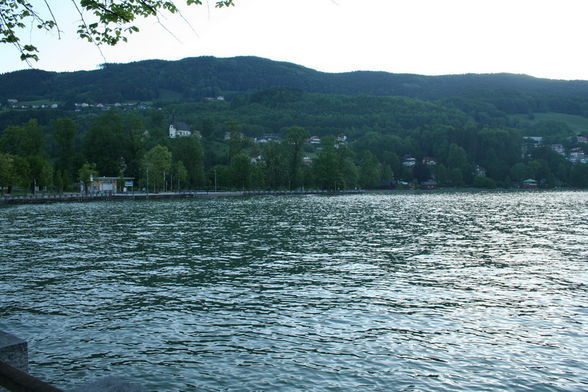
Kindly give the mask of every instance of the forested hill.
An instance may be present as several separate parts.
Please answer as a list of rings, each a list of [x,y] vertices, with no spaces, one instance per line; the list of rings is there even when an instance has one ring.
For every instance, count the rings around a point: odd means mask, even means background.
[[[536,111],[540,109],[552,109],[553,105],[564,106],[557,111],[584,115],[588,110],[588,81],[565,81],[533,78],[525,75],[501,74],[477,74],[434,76],[361,71],[345,73],[323,73],[294,64],[253,57],[217,58],[211,56],[171,61],[152,60],[123,64],[104,64],[100,70],[61,73],[32,70],[19,71],[0,75],[0,101],[4,102],[8,99],[17,99],[21,101],[50,100],[62,102],[106,102],[143,101],[177,102],[219,96],[231,97],[236,94],[249,93],[277,86],[298,88],[306,92],[353,95],[403,96],[430,100],[477,99],[491,102],[503,110],[510,112]]]
[[[462,75],[429,77],[378,72],[323,73],[296,65],[251,57],[223,59],[208,57],[169,62],[155,61],[107,65],[96,71],[57,73],[29,70],[0,75],[0,193],[13,187],[32,190],[36,187],[70,191],[76,189],[75,181],[91,177],[90,172],[106,176],[128,176],[136,178],[140,187],[163,190],[169,189],[172,174],[174,189],[201,189],[219,186],[223,189],[293,189],[388,188],[392,186],[439,186],[518,187],[527,183],[546,188],[566,186],[588,188],[588,81],[572,82],[538,79],[522,75]],[[193,131],[192,137],[176,137],[168,132],[171,123]]]

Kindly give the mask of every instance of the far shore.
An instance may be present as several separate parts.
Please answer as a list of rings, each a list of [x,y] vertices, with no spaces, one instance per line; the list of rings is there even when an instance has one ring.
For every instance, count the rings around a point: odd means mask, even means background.
[[[136,192],[118,193],[104,192],[88,194],[80,193],[74,193],[52,194],[42,193],[23,195],[0,195],[0,206],[35,204],[69,203],[82,202],[162,199],[217,198],[262,196],[313,195],[342,195],[365,194],[408,194],[453,193],[471,193],[502,192],[506,193],[564,191],[577,191],[581,189],[568,188],[536,189],[498,188],[494,189],[469,188],[446,188],[424,189],[393,189],[365,190],[361,189],[329,191],[325,190],[269,191],[258,190],[248,191],[208,191],[204,190],[198,191],[162,192],[158,193]]]

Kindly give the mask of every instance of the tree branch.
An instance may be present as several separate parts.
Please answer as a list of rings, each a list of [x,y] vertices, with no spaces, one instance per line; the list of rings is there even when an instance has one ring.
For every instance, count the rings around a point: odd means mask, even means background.
[[[58,35],[58,39],[61,39],[61,32],[59,28],[59,26],[55,17],[53,13],[52,9],[48,3],[47,0],[44,0],[46,6],[51,16],[54,23],[55,28],[56,27]]]

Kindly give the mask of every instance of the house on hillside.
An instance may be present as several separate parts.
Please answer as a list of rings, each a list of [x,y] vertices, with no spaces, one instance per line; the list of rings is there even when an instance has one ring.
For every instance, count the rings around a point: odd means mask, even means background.
[[[274,134],[265,134],[267,135],[262,135],[264,136],[254,138],[254,143],[268,143],[273,141],[277,141],[279,140],[279,136]]]
[[[586,163],[588,162],[588,158],[580,147],[571,148],[568,160],[573,163],[577,163],[575,164],[582,163]]]
[[[476,165],[475,170],[475,175],[478,177],[486,177],[486,169],[478,165]]]
[[[192,134],[191,128],[185,123],[176,121],[172,121],[172,122],[169,126],[169,138],[186,137],[191,136]]]
[[[403,158],[402,163],[402,165],[407,167],[411,167],[415,166],[416,162],[416,159],[413,157],[409,155],[405,155]]]
[[[550,146],[552,150],[560,154],[561,155],[565,155],[565,149],[563,145],[561,144],[553,144]]]
[[[523,143],[529,145],[533,147],[538,147],[542,145],[543,141],[543,137],[535,136],[527,136],[523,137]]]
[[[537,148],[543,145],[543,137],[535,136],[526,136],[522,138],[521,150],[522,156],[523,159],[528,158],[531,150],[535,148]]]
[[[318,136],[312,136],[308,139],[308,143],[312,145],[320,145],[321,143],[321,138]]]
[[[424,157],[422,161],[423,164],[429,166],[435,166],[437,165],[437,161],[434,158],[430,157]]]
[[[250,157],[250,163],[255,164],[263,162],[264,159],[263,158],[261,155],[257,154]]]

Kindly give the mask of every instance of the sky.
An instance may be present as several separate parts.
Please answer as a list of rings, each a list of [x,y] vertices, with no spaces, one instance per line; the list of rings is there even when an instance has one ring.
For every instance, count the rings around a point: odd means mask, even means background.
[[[41,61],[31,64],[36,68],[51,71],[95,70],[103,62],[123,63],[148,59],[178,60],[186,57],[209,56],[223,57],[256,56],[299,64],[319,71],[336,72],[366,70],[433,75],[506,72],[553,79],[588,80],[588,52],[586,45],[588,38],[588,0],[415,0],[235,0],[235,7],[215,9],[213,0],[201,6],[182,6],[182,15],[162,15],[160,22],[150,19],[137,22],[141,31],[130,36],[128,42],[112,47],[97,47],[77,37],[76,27],[79,20],[71,1],[50,1],[62,35],[28,29],[22,33],[23,43],[31,42],[39,48]],[[10,45],[0,43],[0,73],[28,68],[27,64],[20,61],[18,52]],[[42,10],[45,6],[43,0],[30,0]]]

